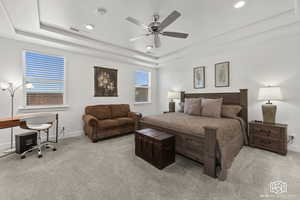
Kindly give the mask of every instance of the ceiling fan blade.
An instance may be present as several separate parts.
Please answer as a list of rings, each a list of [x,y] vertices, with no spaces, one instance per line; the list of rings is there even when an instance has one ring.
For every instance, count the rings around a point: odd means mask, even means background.
[[[135,41],[143,38],[150,35],[151,34],[145,34],[129,39],[130,42],[134,42]]]
[[[178,38],[183,38],[185,39],[190,35],[186,33],[172,32],[166,32],[168,31],[160,33],[165,36],[173,37]]]
[[[162,21],[159,27],[160,31],[162,31],[164,29],[179,18],[182,15],[177,11],[176,10],[174,11]]]
[[[132,17],[127,17],[126,20],[138,26],[140,26],[145,29],[146,29],[146,30],[150,28],[138,20]]]
[[[160,38],[158,34],[154,34],[154,42],[155,48],[159,48],[161,46],[161,42]]]

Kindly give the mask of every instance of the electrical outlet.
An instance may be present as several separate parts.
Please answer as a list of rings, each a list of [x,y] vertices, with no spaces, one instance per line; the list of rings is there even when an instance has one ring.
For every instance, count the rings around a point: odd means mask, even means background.
[[[293,135],[288,135],[288,142],[289,144],[293,144],[295,139],[295,136]]]

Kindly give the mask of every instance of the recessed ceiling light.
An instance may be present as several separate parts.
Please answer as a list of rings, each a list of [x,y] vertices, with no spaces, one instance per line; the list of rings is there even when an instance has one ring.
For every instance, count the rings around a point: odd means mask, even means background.
[[[89,30],[93,30],[94,29],[94,25],[90,24],[88,24],[84,27]]]
[[[153,46],[151,45],[147,45],[146,48],[148,50],[152,50],[153,48]]]
[[[234,8],[241,8],[245,6],[246,2],[244,1],[238,1],[238,2],[234,4]]]

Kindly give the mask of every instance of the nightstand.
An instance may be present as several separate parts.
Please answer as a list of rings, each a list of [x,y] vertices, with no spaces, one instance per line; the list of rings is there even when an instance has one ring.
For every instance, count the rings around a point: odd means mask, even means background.
[[[250,146],[268,150],[271,151],[284,155],[288,154],[287,153],[287,127],[289,127],[285,124],[277,124],[258,122],[253,121],[249,123],[249,130]]]

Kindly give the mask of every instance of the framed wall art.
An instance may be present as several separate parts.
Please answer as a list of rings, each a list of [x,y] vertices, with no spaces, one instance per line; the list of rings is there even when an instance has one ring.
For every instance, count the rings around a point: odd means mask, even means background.
[[[205,67],[203,66],[201,67],[196,67],[193,69],[193,73],[194,79],[193,77],[194,83],[194,89],[198,89],[205,88]]]
[[[215,64],[215,87],[229,87],[230,85],[230,62],[221,62],[223,63],[219,63]]]
[[[94,88],[95,92],[94,96],[97,97],[117,97],[118,95],[118,87],[117,83],[118,75],[118,70],[109,68],[99,67],[95,66],[94,69]]]

